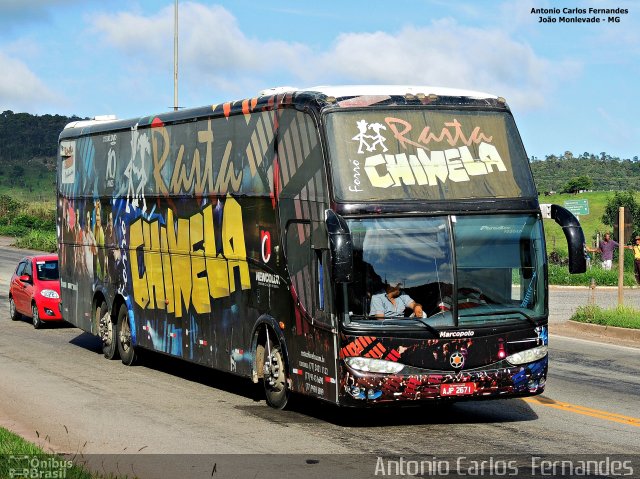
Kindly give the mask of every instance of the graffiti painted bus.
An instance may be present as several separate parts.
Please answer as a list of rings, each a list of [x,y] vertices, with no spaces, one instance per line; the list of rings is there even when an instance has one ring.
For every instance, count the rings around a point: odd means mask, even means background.
[[[270,406],[283,408],[293,392],[348,406],[510,397],[542,393],[547,375],[548,276],[541,209],[525,151],[505,99],[488,94],[431,87],[369,86],[268,90],[253,98],[127,120],[99,119],[70,123],[60,135],[58,169],[58,228],[63,314],[68,321],[102,339],[104,356],[132,364],[139,349],[152,350],[262,382]],[[584,238],[578,221],[565,209],[552,205],[548,214],[562,224],[569,244],[571,272],[584,271]]]

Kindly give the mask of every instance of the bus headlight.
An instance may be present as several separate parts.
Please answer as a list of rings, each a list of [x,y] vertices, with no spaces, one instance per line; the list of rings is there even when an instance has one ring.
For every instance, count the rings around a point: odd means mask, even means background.
[[[345,360],[346,364],[353,369],[358,371],[380,373],[390,374],[399,373],[404,368],[403,364],[395,362],[377,359],[362,357],[347,357]]]
[[[47,298],[53,299],[57,299],[59,298],[59,294],[55,291],[50,289],[44,289],[39,293],[43,296]]]
[[[547,355],[548,351],[548,346],[545,345],[530,349],[513,354],[506,357],[506,361],[513,365],[519,365],[533,362],[543,358]]]

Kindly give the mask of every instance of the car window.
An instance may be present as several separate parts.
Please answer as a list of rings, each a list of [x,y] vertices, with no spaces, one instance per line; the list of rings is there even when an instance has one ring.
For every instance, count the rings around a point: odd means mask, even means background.
[[[32,276],[32,269],[31,262],[29,259],[26,263],[24,270],[22,274]]]
[[[20,277],[23,273],[24,269],[26,265],[26,261],[23,261],[18,264],[15,274]]]
[[[36,261],[37,276],[38,280],[45,280],[43,281],[52,280],[58,280],[59,278],[58,261],[57,260],[53,261]]]

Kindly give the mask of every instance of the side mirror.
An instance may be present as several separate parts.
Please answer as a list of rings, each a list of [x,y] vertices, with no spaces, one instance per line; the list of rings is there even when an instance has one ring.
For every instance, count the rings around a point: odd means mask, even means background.
[[[27,274],[24,274],[20,276],[19,279],[21,282],[30,283],[31,281],[31,276]]]
[[[568,268],[571,274],[584,273],[586,270],[585,245],[586,244],[584,234],[579,222],[575,216],[568,210],[558,205],[551,204],[551,218],[555,220],[562,228],[568,244],[569,260]]]
[[[353,281],[353,245],[351,235],[346,221],[339,215],[331,210],[326,210],[326,223],[329,240],[329,248],[331,255],[331,270],[334,282],[339,283],[348,283]]]

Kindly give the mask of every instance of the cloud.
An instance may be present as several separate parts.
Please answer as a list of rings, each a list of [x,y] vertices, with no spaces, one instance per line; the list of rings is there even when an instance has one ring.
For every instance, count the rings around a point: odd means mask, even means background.
[[[180,5],[179,16],[179,64],[182,80],[194,83],[203,81],[229,90],[239,83],[254,83],[248,77],[258,78],[263,74],[270,74],[282,68],[289,76],[298,71],[309,51],[304,45],[282,41],[261,41],[247,37],[239,28],[236,18],[228,11],[219,5],[205,6],[197,3],[185,2]],[[165,70],[173,65],[173,44],[174,12],[172,6],[161,10],[156,14],[148,17],[123,11],[114,15],[102,14],[92,20],[93,27],[111,44],[130,56],[144,59],[150,70]]]
[[[556,61],[539,56],[527,42],[517,40],[503,29],[462,26],[452,19],[437,20],[426,26],[407,26],[396,32],[342,33],[328,49],[317,51],[305,44],[275,40],[261,40],[250,37],[241,30],[235,17],[222,6],[185,2],[180,4],[180,78],[184,90],[214,88],[229,95],[243,95],[262,87],[286,84],[304,86],[321,83],[367,83],[422,84],[482,90],[504,96],[511,105],[523,109],[539,108],[558,85],[575,75],[581,68],[577,62]],[[92,21],[92,26],[108,44],[116,47],[124,54],[139,60],[136,68],[147,68],[150,72],[165,75],[173,66],[173,7],[169,6],[150,16],[126,12],[98,15]]]
[[[458,25],[453,19],[438,20],[425,27],[407,27],[396,33],[377,32],[373,33],[343,34],[337,40],[332,50],[324,54],[321,60],[322,70],[347,81],[402,84],[434,85],[487,91],[504,97],[512,104],[525,109],[539,107],[544,104],[546,95],[575,71],[579,69],[579,65],[566,62],[554,62],[537,55],[528,44],[514,40],[501,30],[495,29],[488,30]]]
[[[0,51],[0,71],[11,72],[11,75],[0,75],[0,111],[11,110],[19,112],[24,111],[42,111],[44,106],[60,104],[59,98],[23,63],[19,60],[9,57]]]

